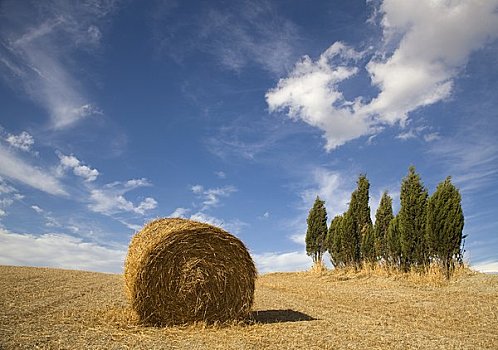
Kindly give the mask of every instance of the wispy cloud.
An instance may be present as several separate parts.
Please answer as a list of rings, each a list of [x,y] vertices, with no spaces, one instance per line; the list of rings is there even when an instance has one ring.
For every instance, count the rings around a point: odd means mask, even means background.
[[[179,207],[174,210],[168,217],[173,218],[183,218],[205,223],[218,227],[222,228],[232,233],[237,235],[241,233],[242,229],[248,225],[248,224],[237,219],[224,220],[214,216],[206,213],[202,211],[192,212],[192,210],[187,208],[183,208]]]
[[[106,185],[101,188],[91,189],[89,199],[90,203],[88,207],[93,211],[106,215],[111,215],[126,212],[135,213],[140,215],[144,215],[149,211],[155,209],[157,206],[157,202],[153,197],[148,197],[136,204],[125,198],[126,193],[132,190],[140,187],[149,186],[150,184],[147,180],[142,178],[143,179],[135,179],[124,182],[115,182]]]
[[[202,207],[201,212],[215,206],[219,205],[220,201],[220,198],[224,198],[229,197],[232,193],[238,191],[235,187],[231,185],[217,188],[212,188],[206,189],[200,185],[195,185],[191,187],[192,192],[198,196],[202,199]]]
[[[485,187],[498,179],[498,146],[494,135],[488,135],[482,132],[476,134],[471,125],[467,125],[464,131],[452,137],[441,138],[434,141],[428,151],[430,156],[440,163],[445,165],[446,169],[453,177],[453,181],[459,185],[463,191],[473,191],[481,189]]]
[[[55,176],[51,175],[49,171],[41,169],[30,164],[14,153],[7,149],[0,143],[0,164],[3,164],[0,168],[0,174],[13,181],[15,181],[53,195],[62,196],[66,196],[67,192],[59,181]]]
[[[385,0],[380,7],[381,19],[380,24],[384,32],[382,46],[372,51],[358,53],[348,46],[336,42],[315,61],[306,56],[298,63],[288,77],[280,80],[276,87],[267,92],[266,99],[271,111],[286,111],[290,118],[300,120],[323,131],[326,141],[325,148],[329,151],[361,136],[377,133],[382,128],[398,123],[402,126],[407,124],[409,113],[423,107],[446,99],[451,95],[455,79],[465,66],[472,52],[481,48],[498,36],[498,0],[483,2],[477,0],[462,2],[436,2],[428,0],[413,2],[401,2],[393,0]],[[358,96],[352,100],[345,100],[339,84],[346,79],[351,79],[361,71],[365,71],[371,79],[372,87],[379,90],[378,96]],[[365,64],[367,56],[372,58]],[[428,136],[428,142],[435,137]]]
[[[221,171],[217,171],[216,173],[215,171],[215,175],[220,179],[225,179],[227,177],[225,172]]]
[[[44,212],[44,210],[38,206],[36,205],[32,205],[31,207],[36,213],[40,214]]]
[[[18,191],[17,190],[17,189],[7,183],[6,183],[4,179],[0,177],[0,194],[10,194]]]
[[[163,51],[177,60],[182,61],[184,57],[200,53],[209,55],[217,60],[221,67],[238,72],[249,65],[257,65],[269,72],[276,74],[281,74],[289,68],[296,56],[296,43],[299,39],[297,27],[291,22],[279,14],[278,10],[274,4],[268,1],[240,1],[232,2],[219,6],[213,2],[202,4],[196,9],[189,8],[189,11],[182,13],[182,6],[180,2],[173,7],[169,1],[163,8],[164,11],[155,11],[154,16],[154,36],[159,51]],[[175,24],[169,19],[173,16],[182,16],[181,25]],[[178,38],[182,38],[180,43]]]
[[[346,182],[344,175],[337,171],[330,170],[318,167],[312,171],[312,183],[307,186],[306,189],[301,192],[302,208],[307,212],[312,206],[317,195],[326,202],[326,207],[329,219],[341,214],[348,209],[347,208],[351,195],[352,190],[354,189],[355,184],[349,176]]]
[[[9,265],[33,266],[88,270],[92,271],[105,272],[121,273],[126,252],[125,246],[120,249],[110,248],[94,243],[86,242],[82,240],[68,235],[58,234],[46,234],[39,236],[27,234],[21,234],[10,232],[0,228],[0,265]]]
[[[492,273],[497,274],[498,272],[498,261],[486,261],[473,265],[471,265],[472,268],[480,272],[487,273]]]
[[[209,213],[211,209],[220,205],[221,200],[230,196],[232,193],[238,190],[232,185],[216,188],[205,188],[201,185],[193,185],[190,189],[192,193],[196,196],[201,203],[193,203],[193,208],[186,208],[180,207],[175,209],[168,217],[176,217],[187,218],[196,221],[207,223],[224,229],[234,234],[240,234],[244,227],[248,226],[248,224],[236,218],[232,218],[227,220],[217,217]]]
[[[52,128],[57,129],[67,128],[83,118],[88,116],[102,114],[101,110],[92,102],[71,66],[67,64],[68,60],[76,50],[95,48],[101,37],[98,22],[114,8],[116,1],[95,1],[84,4],[78,3],[53,2],[48,7],[40,3],[35,5],[13,1],[4,1],[1,6],[4,21],[0,33],[0,73],[3,78],[18,85],[34,101],[42,106],[49,114]]]
[[[269,252],[258,254],[254,253],[252,254],[259,273],[277,272],[300,271],[308,270],[312,264],[311,258],[303,251],[295,251],[291,252]]]

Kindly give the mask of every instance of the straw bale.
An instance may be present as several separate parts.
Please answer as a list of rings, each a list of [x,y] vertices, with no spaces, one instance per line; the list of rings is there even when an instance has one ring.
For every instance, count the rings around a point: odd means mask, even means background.
[[[179,218],[167,218],[153,221],[148,224],[132,238],[125,263],[125,284],[127,296],[142,323],[156,325],[170,325],[194,323],[200,321],[208,323],[222,323],[247,317],[253,303],[256,274],[256,270],[252,259],[243,243],[237,238],[222,229],[207,224]]]

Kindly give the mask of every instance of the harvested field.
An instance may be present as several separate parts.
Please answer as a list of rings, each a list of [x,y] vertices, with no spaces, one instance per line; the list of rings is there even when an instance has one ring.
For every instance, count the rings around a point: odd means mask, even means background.
[[[289,348],[302,349],[405,349],[409,348],[438,349],[498,349],[498,276],[479,274],[465,274],[446,284],[434,285],[397,276],[350,275],[330,272],[325,274],[297,273],[280,273],[261,276],[257,279],[253,321],[226,326],[195,326],[160,328],[137,326],[135,315],[127,308],[122,275],[103,274],[87,272],[39,268],[0,266],[0,349],[62,348],[67,349],[200,349],[208,348],[231,349]]]

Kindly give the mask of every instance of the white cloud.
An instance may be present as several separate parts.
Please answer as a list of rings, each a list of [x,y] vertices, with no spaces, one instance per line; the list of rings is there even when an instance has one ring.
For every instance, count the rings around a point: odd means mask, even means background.
[[[224,221],[220,219],[201,212],[198,212],[191,215],[190,218],[192,220],[209,224],[218,227],[223,228],[226,226],[225,225]]]
[[[0,194],[7,194],[17,192],[17,190],[13,187],[6,183],[4,179],[0,177]]]
[[[203,191],[203,186],[199,185],[195,185],[191,187],[192,192],[195,194],[201,194]]]
[[[209,224],[214,226],[219,227],[235,235],[239,235],[244,227],[248,226],[248,224],[237,219],[224,220],[207,214],[203,212],[197,212],[190,215],[189,219],[192,220]]]
[[[498,37],[498,0],[483,2],[478,0],[460,1],[438,1],[426,0],[417,2],[386,0],[381,5],[382,20],[381,25],[384,31],[383,47],[395,47],[392,52],[380,48],[364,67],[354,66],[357,53],[341,43],[336,42],[315,61],[306,56],[298,63],[288,77],[279,81],[277,87],[268,91],[265,98],[271,111],[287,110],[289,118],[300,120],[323,131],[327,142],[325,148],[329,151],[353,139],[376,132],[382,127],[399,123],[403,126],[407,123],[409,112],[445,99],[452,93],[453,80],[462,70],[469,58],[470,54]],[[345,100],[337,84],[359,72],[359,68],[367,69],[372,85],[381,91],[368,103],[368,96],[357,98],[351,101]],[[410,133],[405,133],[404,137],[410,137]]]
[[[431,142],[440,139],[439,133],[435,132],[431,132],[429,127],[425,126],[419,126],[417,127],[413,127],[397,135],[396,138],[405,141],[412,139],[422,139],[426,142]]]
[[[0,51],[0,61],[7,70],[3,78],[20,86],[31,99],[42,106],[49,114],[52,128],[59,129],[67,128],[85,117],[102,113],[90,100],[84,90],[82,81],[67,63],[71,59],[76,48],[88,50],[94,48],[100,40],[101,34],[95,23],[99,22],[103,16],[109,13],[114,6],[114,1],[97,1],[83,5],[79,4],[53,3],[49,6],[39,7],[20,2],[8,1],[9,5],[4,7],[5,14],[0,36],[4,50]]]
[[[141,178],[139,179],[133,179],[126,181],[127,182],[123,185],[128,189],[133,189],[141,187],[152,186],[152,184],[145,178]],[[111,184],[112,187],[115,184]],[[118,185],[121,183],[117,182]]]
[[[483,2],[478,0],[464,1],[431,1],[403,2],[392,0],[385,0],[380,8],[383,14],[382,24],[386,43],[396,36],[402,36],[395,50],[387,60],[372,60],[367,66],[373,84],[381,89],[380,94],[368,105],[367,110],[379,115],[382,120],[390,123],[406,121],[408,113],[420,107],[437,102],[449,96],[451,92],[454,78],[465,64],[470,54],[498,36],[498,16],[496,12],[498,1],[494,0]]]
[[[486,261],[481,263],[473,264],[472,263],[471,268],[480,272],[487,273],[498,273],[498,261]]]
[[[424,139],[426,142],[430,142],[438,140],[441,138],[439,134],[440,133],[434,132],[430,133],[429,133],[425,135],[424,134]]]
[[[36,205],[32,205],[31,207],[36,213],[40,213],[39,214],[44,212],[44,210],[40,208],[40,207]]]
[[[405,141],[411,139],[417,138],[417,136],[414,131],[415,130],[411,129],[409,130],[401,133],[396,136],[397,139],[403,140]]]
[[[263,218],[268,219],[271,215],[269,211],[266,211],[265,213],[264,211]]]
[[[188,213],[192,210],[185,208],[178,207],[180,208],[176,208],[168,217],[173,218],[186,218]]]
[[[226,174],[222,171],[219,171],[215,172],[216,176],[221,179],[225,179],[226,178]]]
[[[6,216],[7,213],[2,209],[0,209],[0,217]]]
[[[148,197],[141,202],[139,204],[135,209],[134,211],[139,214],[144,215],[146,211],[148,211],[156,208],[157,206],[157,202],[154,198]]]
[[[186,56],[200,52],[216,59],[221,66],[227,69],[238,72],[244,68],[255,64],[273,74],[280,74],[289,68],[296,56],[296,39],[298,35],[298,29],[292,22],[281,16],[279,10],[271,2],[254,0],[233,3],[219,4],[212,2],[201,4],[194,9],[185,7],[181,2],[175,4],[163,2],[154,17],[155,38],[160,50],[171,56],[176,60],[182,61]],[[170,18],[187,9],[188,16],[184,16],[186,25],[177,26]]]
[[[302,252],[294,251],[295,252],[277,253],[270,252],[259,254],[252,254],[259,273],[278,272],[301,271],[308,270],[312,264],[311,258],[303,251]]]
[[[92,189],[90,192],[90,202],[89,207],[92,211],[107,215],[110,215],[122,212],[129,212],[143,215],[147,212],[156,208],[157,206],[157,202],[153,197],[148,197],[136,205],[132,202],[124,197],[124,194],[136,188],[151,185],[146,179],[134,179],[123,183],[119,182],[115,182],[98,189]]]
[[[490,184],[498,178],[498,169],[496,165],[498,161],[498,146],[494,132],[491,128],[491,135],[476,131],[472,125],[467,124],[464,130],[452,137],[440,138],[432,142],[429,151],[429,155],[437,162],[445,166],[447,170],[452,176],[452,180],[460,187],[462,191],[472,191],[480,189]]]
[[[220,198],[224,198],[229,197],[232,193],[238,191],[235,187],[230,185],[218,188],[205,189],[202,185],[195,185],[191,187],[192,192],[200,197],[202,200],[203,208],[202,206],[201,212],[207,209],[218,205],[220,201]]]
[[[9,134],[6,139],[6,140],[11,146],[15,147],[24,151],[29,151],[34,143],[34,139],[33,138],[30,134],[25,131],[24,131],[17,135]]]
[[[90,182],[95,181],[99,174],[98,169],[93,169],[87,166],[82,164],[76,157],[72,155],[68,156],[58,152],[58,156],[60,160],[60,166],[58,170],[59,173],[63,173],[64,170],[71,169],[75,175],[84,178],[84,182]]]
[[[3,164],[0,168],[0,174],[10,179],[24,184],[53,195],[63,196],[67,195],[67,193],[57,179],[45,170],[37,168],[27,163],[6,149],[0,144],[0,164]]]
[[[308,210],[312,207],[317,195],[325,202],[329,219],[341,214],[346,211],[351,196],[352,188],[355,183],[346,184],[341,173],[321,168],[317,168],[312,171],[313,179],[313,183],[311,187],[301,192],[301,198],[303,202],[303,209]]]
[[[86,270],[92,271],[105,272],[122,273],[124,258],[126,253],[126,249],[113,249],[93,243],[84,242],[80,239],[71,236],[59,234],[46,234],[39,236],[24,234],[12,233],[0,228],[0,265],[9,265],[32,266],[49,267]]]
[[[270,112],[287,110],[289,117],[295,120],[301,120],[310,125],[319,128],[325,132],[326,143],[325,148],[331,150],[350,140],[374,132],[365,114],[359,113],[360,101],[347,102],[338,88],[338,84],[356,74],[358,69],[351,64],[362,55],[340,42],[336,42],[323,53],[317,61],[313,61],[310,57],[306,56],[296,65],[288,77],[279,81],[276,88],[272,89],[266,93],[266,99]],[[343,60],[342,64],[337,62],[339,59]]]
[[[306,234],[307,233],[297,233],[290,236],[289,237],[290,240],[297,244],[305,246],[306,244],[305,240]]]
[[[100,30],[97,26],[93,25],[90,25],[87,31],[90,41],[94,43],[98,43],[100,40],[102,36],[102,34]]]

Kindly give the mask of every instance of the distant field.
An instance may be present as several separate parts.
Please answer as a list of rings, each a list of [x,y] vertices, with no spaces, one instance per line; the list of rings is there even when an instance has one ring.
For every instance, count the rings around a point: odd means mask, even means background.
[[[281,273],[264,275],[257,280],[254,320],[249,323],[218,327],[191,326],[187,327],[159,328],[137,326],[124,298],[122,275],[116,275],[52,269],[0,266],[0,349],[34,349],[38,348],[93,349],[200,349],[208,348],[231,349],[289,348],[302,349],[498,349],[498,276],[479,274],[469,274],[459,277],[447,284],[436,286],[405,278],[327,273],[322,275],[307,273]]]

